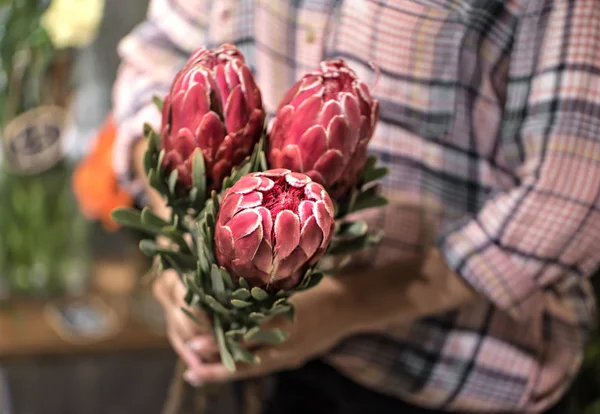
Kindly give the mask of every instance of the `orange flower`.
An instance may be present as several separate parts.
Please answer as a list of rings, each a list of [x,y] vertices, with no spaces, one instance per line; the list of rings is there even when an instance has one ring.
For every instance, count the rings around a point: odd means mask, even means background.
[[[120,226],[111,219],[111,213],[113,209],[121,207],[131,207],[134,203],[130,195],[121,189],[118,184],[117,179],[112,167],[112,157],[113,147],[116,136],[116,128],[113,117],[109,115],[98,133],[91,154],[76,167],[73,176],[73,190],[81,211],[89,220],[100,220],[108,231],[116,231]]]

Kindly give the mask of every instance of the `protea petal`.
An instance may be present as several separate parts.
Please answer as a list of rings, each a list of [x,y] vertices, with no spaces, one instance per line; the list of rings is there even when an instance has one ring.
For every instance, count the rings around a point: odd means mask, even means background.
[[[263,197],[261,192],[254,191],[256,192],[251,192],[243,195],[242,202],[241,200],[240,207],[241,209],[245,209],[255,207],[259,207],[262,203],[262,201]]]
[[[223,200],[219,213],[220,224],[225,225],[238,211],[241,202],[244,194],[231,193],[228,197]]]
[[[274,227],[274,237],[275,241],[274,252],[275,256],[280,259],[289,256],[294,249],[298,246],[300,235],[300,221],[298,216],[290,210],[283,210],[276,216]]]
[[[253,260],[258,250],[260,245],[263,240],[263,233],[262,228],[259,224],[252,232],[245,236],[240,238],[234,242],[234,248],[237,256],[241,258],[245,258],[249,261]]]
[[[298,271],[307,261],[309,259],[301,248],[295,248],[290,254],[281,259],[277,255],[273,265],[275,272],[272,278],[273,282],[281,281],[283,279],[288,278]]]
[[[243,94],[241,86],[239,85],[232,89],[225,106],[226,118],[225,120],[227,131],[232,132],[237,131],[245,126],[249,119],[250,112],[249,107]]]
[[[313,169],[316,162],[322,154],[327,151],[327,139],[325,130],[319,125],[314,125],[305,132],[300,139],[299,150],[299,155],[302,159],[302,166],[307,170]],[[289,165],[293,165],[291,162]]]
[[[320,172],[324,179],[324,185],[329,186],[333,185],[343,172],[344,164],[343,154],[337,150],[329,150],[319,158],[315,164],[314,169]]]
[[[323,239],[323,233],[317,222],[315,217],[311,216],[306,221],[303,226],[301,233],[299,245],[304,252],[308,258],[313,256],[317,250],[321,246]]]
[[[233,217],[228,221],[227,225],[231,230],[235,241],[248,235],[256,230],[260,225],[262,221],[260,214],[253,210],[250,209],[241,211]]]

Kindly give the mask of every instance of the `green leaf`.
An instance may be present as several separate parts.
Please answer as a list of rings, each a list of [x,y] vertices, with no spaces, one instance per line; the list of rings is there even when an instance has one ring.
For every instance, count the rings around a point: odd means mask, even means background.
[[[231,303],[234,307],[239,308],[244,308],[248,307],[252,305],[252,303],[242,300],[235,299],[231,299]]]
[[[158,174],[155,169],[151,169],[148,173],[148,181],[151,187],[152,187],[157,190],[160,194],[165,195],[167,188],[164,183],[160,179]]]
[[[217,315],[215,315],[214,320],[214,324],[215,334],[219,347],[220,352],[221,360],[224,365],[229,372],[235,372],[236,368],[234,360],[228,349],[220,317]]]
[[[239,278],[238,282],[239,286],[246,289],[250,289],[250,287],[247,281],[243,278]]]
[[[377,187],[372,187],[365,191],[360,193],[357,198],[352,208],[351,212],[355,212],[364,209],[383,206],[387,204],[387,200],[384,196],[377,195]]]
[[[176,186],[177,182],[178,174],[178,170],[174,169],[171,173],[168,180],[168,186],[169,190],[172,195],[175,195]]]
[[[234,299],[243,300],[247,300],[251,296],[250,292],[246,289],[242,288],[239,288],[232,293],[232,298]]]
[[[199,326],[202,327],[206,327],[206,323],[204,323],[197,318],[191,311],[184,307],[179,308],[193,321]]]
[[[148,141],[148,151],[152,152],[156,152],[160,150],[161,143],[160,140],[160,135],[156,133],[153,129],[149,124],[145,124],[144,127],[144,136],[146,136]]]
[[[162,168],[163,159],[164,159],[166,153],[164,149],[161,149],[159,153],[157,162],[156,167],[156,171],[157,169],[158,173],[157,177],[162,180],[163,175],[162,174],[163,169]]]
[[[348,222],[342,223],[340,227],[339,232],[336,236],[347,237],[353,238],[358,237],[364,236],[368,230],[368,226],[366,222],[361,220],[361,221]]]
[[[193,155],[192,166],[192,182],[194,187],[197,191],[197,196],[196,205],[199,206],[199,209],[203,208],[205,203],[206,185],[206,176],[204,158],[202,152],[199,148],[196,148]]]
[[[192,290],[188,290],[185,295],[184,300],[185,301],[187,305],[191,305],[194,299],[194,293]]]
[[[144,207],[141,212],[141,221],[144,225],[160,229],[164,226],[168,226],[169,223],[152,212],[148,207]]]
[[[227,309],[213,297],[209,295],[205,295],[204,300],[205,303],[214,311],[220,314],[225,316],[230,314],[230,311]]]
[[[232,340],[233,341],[227,341],[232,354],[234,360],[237,361],[246,363],[251,364],[255,364],[260,363],[260,359],[254,354],[239,344]]]
[[[212,287],[217,296],[220,301],[226,301],[225,292],[225,285],[219,269],[216,264],[212,264],[210,274],[211,279]]]
[[[144,239],[139,242],[139,248],[142,253],[149,257],[151,257],[155,256],[158,252],[158,248],[154,240]]]
[[[230,275],[226,269],[222,267],[218,268],[220,269],[221,275],[225,284],[228,289],[234,289],[234,285]]]
[[[374,169],[377,162],[378,158],[377,156],[372,155],[368,157],[364,167],[363,170],[363,172],[368,172]]]
[[[250,329],[244,337],[245,341],[252,341],[257,342],[262,344],[266,344],[273,345],[282,343],[286,340],[288,336],[288,332],[281,329],[265,330],[254,330]]]
[[[144,162],[144,171],[147,176],[149,172],[154,166],[153,163],[153,156],[151,152],[149,151],[145,151],[143,160]]]
[[[229,338],[234,338],[239,335],[243,335],[247,330],[246,328],[238,328],[236,329],[230,329],[229,331],[225,332],[226,337]]]
[[[254,299],[258,301],[262,301],[268,298],[268,293],[264,290],[258,287],[253,287],[251,290],[251,294]]]
[[[371,182],[376,181],[384,177],[388,174],[389,174],[389,168],[385,167],[377,167],[379,168],[374,168],[368,171],[364,171],[362,179],[363,184],[366,184]]]
[[[266,317],[263,313],[255,312],[251,312],[248,317],[252,322],[260,324]]]
[[[190,201],[192,204],[196,203],[196,201],[198,193],[197,188],[194,187],[190,189],[189,195]]]
[[[153,101],[155,105],[156,105],[160,112],[161,111],[162,113],[164,103],[162,99],[159,97],[155,95],[154,97],[153,95]]]
[[[186,286],[191,290],[197,295],[199,296],[201,301],[203,301],[205,296],[202,285],[202,280],[200,275],[197,275],[198,279],[198,285],[195,280],[190,276],[187,277]]]
[[[141,212],[139,210],[132,208],[118,208],[113,210],[111,214],[111,218],[117,223],[123,226],[130,227],[137,229],[141,229],[144,228],[142,224],[141,216]]]

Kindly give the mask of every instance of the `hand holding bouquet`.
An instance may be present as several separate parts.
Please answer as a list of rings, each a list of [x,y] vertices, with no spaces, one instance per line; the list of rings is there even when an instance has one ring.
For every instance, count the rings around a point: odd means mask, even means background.
[[[256,357],[244,344],[249,342],[275,344],[286,340],[287,333],[280,329],[264,330],[264,324],[279,315],[294,320],[294,308],[288,300],[293,293],[314,287],[324,275],[336,272],[346,260],[335,260],[337,267],[323,268],[324,257],[345,256],[378,242],[379,235],[369,230],[365,222],[349,220],[349,215],[361,209],[384,205],[386,200],[378,195],[377,181],[387,173],[387,169],[376,166],[376,159],[366,154],[378,117],[378,102],[371,97],[370,90],[342,60],[323,62],[320,68],[303,76],[285,96],[277,112],[268,135],[265,130],[265,116],[260,91],[240,51],[232,45],[226,44],[215,50],[201,49],[194,53],[176,77],[164,102],[156,100],[163,113],[160,134],[145,126],[148,148],[143,161],[149,182],[165,199],[172,212],[169,220],[158,217],[149,210],[118,209],[112,214],[115,221],[169,241],[165,245],[151,239],[141,241],[140,248],[147,255],[158,258],[159,270],[174,269],[186,286],[188,305],[202,309],[211,321],[223,365],[235,372],[236,362],[260,363]]]

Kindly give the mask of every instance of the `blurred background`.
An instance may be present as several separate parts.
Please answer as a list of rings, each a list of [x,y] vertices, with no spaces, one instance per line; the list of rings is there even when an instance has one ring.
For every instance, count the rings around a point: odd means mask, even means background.
[[[0,182],[0,414],[33,414],[160,413],[168,393],[176,359],[166,340],[162,315],[149,290],[147,274],[151,264],[136,248],[142,235],[116,227],[109,217],[112,208],[136,205],[119,189],[110,166],[115,129],[111,119],[111,92],[118,66],[117,43],[144,18],[148,0],[0,0]],[[572,413],[600,414],[600,337],[596,332],[589,344],[581,374],[575,386]]]

